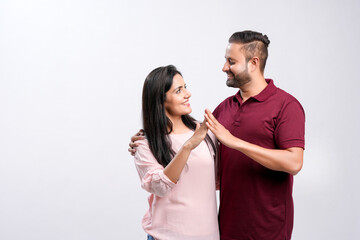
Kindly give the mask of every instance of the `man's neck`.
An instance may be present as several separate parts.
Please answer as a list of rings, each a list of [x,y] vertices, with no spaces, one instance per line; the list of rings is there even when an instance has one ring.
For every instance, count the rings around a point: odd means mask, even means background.
[[[260,77],[256,79],[253,79],[248,83],[241,87],[240,86],[240,91],[243,102],[244,102],[250,98],[251,97],[253,97],[257,95],[265,89],[268,84],[265,79],[264,77]]]

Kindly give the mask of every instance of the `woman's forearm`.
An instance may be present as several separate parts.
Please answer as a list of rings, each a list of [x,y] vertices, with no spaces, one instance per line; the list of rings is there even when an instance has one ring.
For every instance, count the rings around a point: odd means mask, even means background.
[[[186,142],[177,153],[170,163],[165,167],[164,172],[164,173],[172,182],[177,183],[182,171],[185,166],[189,156],[192,150],[190,145]]]

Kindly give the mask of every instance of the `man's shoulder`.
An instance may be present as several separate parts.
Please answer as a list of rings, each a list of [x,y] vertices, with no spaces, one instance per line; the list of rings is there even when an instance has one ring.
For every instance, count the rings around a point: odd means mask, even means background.
[[[284,90],[280,88],[277,88],[277,90],[275,96],[277,98],[285,103],[296,102],[300,104],[300,102],[291,94]]]
[[[282,89],[279,88],[278,87],[275,95],[276,101],[277,102],[280,109],[280,112],[283,112],[286,108],[289,112],[289,109],[292,109],[292,111],[297,111],[304,112],[304,111],[303,107],[299,101],[291,94]]]
[[[233,101],[235,97],[235,95],[232,95],[228,97],[223,100],[218,106],[219,107],[223,105]]]
[[[217,118],[219,113],[227,106],[234,101],[234,99],[235,95],[232,95],[230,96],[225,99],[217,106],[213,112],[213,115]]]

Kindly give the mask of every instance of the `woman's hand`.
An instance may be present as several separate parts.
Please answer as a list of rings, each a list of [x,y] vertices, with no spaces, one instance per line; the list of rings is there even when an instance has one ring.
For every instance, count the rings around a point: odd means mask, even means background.
[[[198,122],[195,131],[193,135],[184,145],[185,147],[189,147],[190,150],[192,150],[196,148],[201,142],[205,137],[207,133],[208,129],[206,125],[206,120],[204,119],[203,123],[200,125]]]
[[[206,124],[207,126],[220,142],[230,148],[235,148],[234,144],[238,139],[231,134],[223,125],[219,123],[213,115],[210,110],[206,109],[205,112],[205,116]]]
[[[208,129],[205,123],[205,119],[201,126],[198,122],[195,131],[192,137],[186,141],[169,164],[165,167],[164,172],[164,173],[172,182],[177,183],[177,182],[186,163],[192,150],[196,148],[206,136]]]

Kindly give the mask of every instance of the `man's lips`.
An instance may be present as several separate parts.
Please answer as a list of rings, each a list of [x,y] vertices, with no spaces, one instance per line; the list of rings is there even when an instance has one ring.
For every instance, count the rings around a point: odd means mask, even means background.
[[[231,73],[227,73],[227,79],[233,79],[234,77],[235,76]]]

